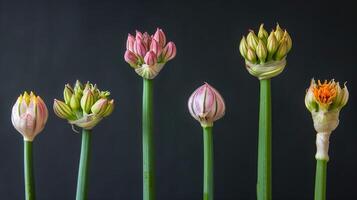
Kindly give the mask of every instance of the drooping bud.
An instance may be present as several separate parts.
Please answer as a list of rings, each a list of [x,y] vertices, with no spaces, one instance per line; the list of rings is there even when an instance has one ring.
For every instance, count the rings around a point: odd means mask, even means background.
[[[255,51],[258,44],[258,38],[255,34],[254,31],[250,30],[249,34],[247,36],[247,43],[249,47]]]
[[[65,87],[63,94],[64,98],[66,104],[69,105],[70,101],[74,91],[73,91],[72,87],[68,84],[66,84]]]
[[[258,38],[261,39],[264,43],[265,44],[267,43],[267,39],[269,35],[268,33],[264,28],[264,24],[261,24],[258,32]]]
[[[130,50],[126,50],[125,55],[124,53],[124,58],[127,63],[134,68],[136,68],[138,63],[138,59],[136,55],[132,52]]]
[[[83,95],[80,102],[81,107],[84,113],[88,114],[90,112],[91,108],[94,103],[94,98],[93,94],[90,89],[86,89],[83,91]]]
[[[195,90],[189,99],[188,104],[188,108],[192,117],[193,117],[200,122],[202,127],[213,127],[213,122],[223,117],[225,113],[225,104],[223,99],[219,92],[207,83],[204,84],[204,85]]]
[[[286,39],[284,38],[281,42],[274,56],[275,61],[276,60],[280,60],[286,56],[288,52],[288,44]]]
[[[59,100],[55,99],[54,102],[53,107],[55,114],[59,117],[63,119],[72,120],[76,118],[75,114],[74,114],[69,106],[63,102]]]
[[[247,52],[247,56],[246,58],[249,62],[254,63],[258,62],[257,61],[257,57],[253,49],[249,47]]]
[[[144,58],[145,63],[150,66],[153,65],[155,65],[157,62],[157,58],[156,54],[152,51],[151,51],[147,52],[147,53]]]
[[[248,45],[244,36],[243,36],[240,42],[239,49],[240,52],[243,57],[245,58],[247,57]]]
[[[163,31],[162,30],[162,29],[157,28],[157,29],[153,37],[153,39],[154,39],[158,42],[161,47],[164,47],[166,43],[166,37]]]
[[[40,96],[36,96],[32,91],[29,96],[27,92],[23,93],[25,94],[19,96],[17,100],[12,109],[11,118],[12,123],[15,128],[23,137],[25,141],[32,141],[44,128],[48,118],[48,111],[46,105]]]
[[[169,42],[165,47],[163,50],[161,55],[162,57],[163,62],[166,62],[172,59],[176,56],[176,47],[174,43],[173,42]]]
[[[98,100],[91,108],[92,113],[93,113],[99,116],[103,116],[107,108],[108,102],[108,100],[104,98],[102,98]]]
[[[260,61],[260,63],[265,63],[265,61],[267,57],[267,49],[264,43],[260,38],[259,41],[258,45],[256,49],[256,54],[258,58]]]

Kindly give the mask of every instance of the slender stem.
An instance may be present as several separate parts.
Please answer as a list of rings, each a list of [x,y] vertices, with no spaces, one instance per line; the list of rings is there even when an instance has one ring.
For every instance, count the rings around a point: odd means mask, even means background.
[[[324,160],[317,159],[316,171],[315,184],[315,192],[314,199],[317,200],[325,200],[326,198],[326,188],[327,162],[328,161]]]
[[[272,200],[272,192],[271,184],[272,180],[271,169],[271,147],[272,127],[271,122],[272,124],[271,117],[271,83],[270,79],[260,80],[260,101],[259,124],[259,128],[258,151],[258,166],[257,189],[257,200]]]
[[[143,93],[142,128],[142,134],[143,162],[143,200],[155,200],[155,176],[154,153],[153,130],[153,80],[145,79],[144,77],[143,82]]]
[[[88,172],[90,157],[91,134],[91,132],[92,131],[83,129],[82,132],[82,139],[81,150],[79,168],[78,174],[77,187],[76,200],[87,200],[88,180]]]
[[[36,199],[35,188],[35,180],[33,166],[33,150],[32,145],[33,145],[32,141],[24,141],[24,165],[25,185],[25,194],[26,200],[34,200]]]
[[[204,191],[203,200],[213,200],[214,198],[214,161],[213,142],[212,127],[204,127],[203,130],[204,151]]]

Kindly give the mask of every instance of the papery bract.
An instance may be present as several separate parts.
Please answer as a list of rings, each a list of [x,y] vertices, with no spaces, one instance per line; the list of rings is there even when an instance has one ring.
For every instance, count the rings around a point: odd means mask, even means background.
[[[44,128],[48,118],[48,111],[46,105],[42,99],[38,96],[31,92],[29,96],[27,92],[24,92],[24,94],[19,96],[15,104],[12,109],[12,113],[11,117],[12,123],[16,130],[23,135],[24,140],[29,141],[33,141],[37,134],[39,134]]]
[[[223,99],[219,92],[207,83],[204,84],[204,85],[195,90],[189,99],[188,104],[188,108],[191,114],[194,118],[200,122],[203,127],[208,127],[213,126],[213,122],[223,117],[225,113],[225,104]]]

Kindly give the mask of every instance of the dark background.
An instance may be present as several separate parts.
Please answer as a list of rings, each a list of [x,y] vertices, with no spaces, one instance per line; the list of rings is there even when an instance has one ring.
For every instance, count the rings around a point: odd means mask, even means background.
[[[334,79],[348,84],[350,95],[349,103],[342,111],[340,124],[331,137],[330,160],[328,167],[328,200],[356,199],[357,160],[356,103],[357,86],[355,81],[357,48],[356,11],[352,4],[340,0],[331,5],[325,1],[318,2],[290,1],[221,1],[183,2],[163,1],[159,2],[139,1],[21,1],[0,0],[0,187],[0,200],[24,199],[22,138],[12,126],[10,119],[12,105],[23,90],[33,90],[45,100],[50,111],[49,120],[45,129],[35,140],[35,169],[38,200],[61,200],[74,199],[80,146],[80,135],[73,132],[68,124],[54,115],[52,111],[53,98],[62,98],[64,83],[74,83],[76,79],[97,83],[100,88],[110,90],[117,106],[115,112],[96,127],[93,134],[89,198],[95,200],[140,200],[142,195],[141,164],[141,101],[142,81],[123,59],[127,34],[140,30],[154,32],[157,26],[163,28],[168,39],[175,42],[178,50],[177,57],[168,63],[155,80],[155,126],[157,189],[157,200],[201,200],[202,186],[202,137],[200,125],[189,115],[186,103],[192,91],[206,81],[219,90],[225,99],[227,108],[226,116],[215,123],[214,131],[215,143],[215,196],[217,200],[255,199],[257,147],[259,82],[245,70],[243,60],[238,51],[238,43],[249,28],[257,29],[263,21],[268,31],[278,22],[288,30],[293,40],[293,48],[288,57],[287,69],[272,81],[273,113],[273,195],[276,200],[292,200],[313,199],[315,164],[315,133],[310,115],[304,105],[304,95],[311,78]]]

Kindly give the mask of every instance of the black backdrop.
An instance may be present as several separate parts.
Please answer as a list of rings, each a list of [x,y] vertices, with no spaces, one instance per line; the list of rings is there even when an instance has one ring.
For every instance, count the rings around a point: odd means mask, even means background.
[[[142,80],[123,60],[127,33],[137,29],[153,32],[158,26],[164,29],[168,39],[175,42],[178,50],[177,57],[167,64],[155,81],[155,132],[158,200],[201,200],[202,180],[202,137],[200,125],[188,113],[186,102],[192,91],[206,81],[218,89],[226,100],[227,112],[224,118],[215,123],[215,194],[217,200],[255,199],[259,82],[247,73],[238,50],[239,41],[249,28],[257,28],[262,21],[269,31],[278,22],[289,31],[293,39],[293,48],[288,57],[287,69],[272,81],[273,113],[273,199],[313,199],[315,164],[315,134],[310,115],[304,105],[305,91],[312,77],[324,79],[334,78],[342,82],[347,81],[350,92],[350,100],[341,113],[341,123],[331,137],[330,160],[328,167],[328,199],[356,199],[357,159],[357,136],[355,131],[357,86],[355,82],[357,45],[356,36],[356,12],[352,5],[342,1],[329,4],[324,1],[319,2],[287,1],[272,2],[244,1],[162,2],[128,1],[12,1],[0,0],[0,186],[0,200],[23,199],[23,178],[22,139],[12,126],[10,119],[11,108],[17,97],[24,90],[33,90],[44,98],[50,110],[49,120],[45,130],[34,140],[35,168],[38,200],[55,200],[74,199],[80,146],[80,135],[73,133],[69,125],[55,116],[52,111],[53,98],[61,98],[64,84],[78,79],[97,83],[101,88],[110,90],[117,104],[115,112],[96,127],[93,136],[89,199],[98,200],[116,199],[141,200],[141,98]]]

